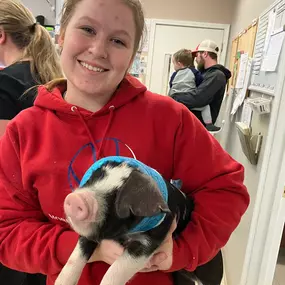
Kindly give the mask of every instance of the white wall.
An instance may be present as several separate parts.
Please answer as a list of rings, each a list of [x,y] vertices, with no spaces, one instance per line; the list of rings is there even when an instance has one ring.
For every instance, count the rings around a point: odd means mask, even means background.
[[[217,23],[230,24],[232,19],[233,8],[235,4],[236,0],[218,0],[214,1],[210,0],[206,0],[198,2],[195,0],[181,0],[177,1],[169,0],[142,0],[143,5],[146,17],[150,18],[184,20],[204,22],[212,22]],[[56,24],[56,17],[54,13],[50,11],[50,8],[48,4],[45,0],[21,0],[33,13],[36,16],[40,14],[44,15],[47,19],[47,24]],[[53,5],[57,6],[55,2],[63,2],[63,0],[50,0]]]
[[[248,210],[243,218],[241,223],[238,228],[233,234],[228,244],[225,249],[226,269],[228,285],[239,285],[242,271],[249,234],[255,200],[257,192],[257,189],[266,141],[270,117],[270,115],[266,115],[260,116],[256,114],[253,115],[252,126],[253,134],[260,132],[262,133],[264,137],[259,162],[257,166],[251,165],[244,155],[242,151],[237,132],[235,127],[234,122],[239,120],[241,116],[241,112],[239,110],[232,123],[230,119],[229,112],[232,98],[227,97],[224,102],[220,116],[220,119],[226,119],[226,125],[223,133],[220,138],[220,142],[230,154],[234,158],[243,164],[245,168],[245,182],[251,197],[251,203]],[[231,50],[231,41],[256,18],[269,6],[275,1],[273,0],[261,0],[257,1],[253,0],[239,0],[236,4],[235,13],[234,11],[228,55]],[[251,93],[252,98],[257,94]]]
[[[207,22],[229,24],[232,22],[232,17],[235,4],[237,0],[204,0],[202,1],[192,0],[141,0],[143,4],[144,10],[147,18],[169,19],[190,21]]]
[[[256,1],[252,0],[238,0],[237,2],[236,0],[236,5],[232,20],[232,37],[236,37],[239,33],[251,23],[253,19],[258,17],[263,11],[273,3],[276,1],[274,0],[260,0]]]
[[[41,15],[45,16],[46,20],[45,24],[49,24],[54,25],[56,21],[55,12],[51,11],[51,10],[50,6],[46,0],[22,0],[22,2],[26,7],[30,9],[35,17],[39,15]],[[56,0],[50,0],[51,4],[55,6],[55,4]]]

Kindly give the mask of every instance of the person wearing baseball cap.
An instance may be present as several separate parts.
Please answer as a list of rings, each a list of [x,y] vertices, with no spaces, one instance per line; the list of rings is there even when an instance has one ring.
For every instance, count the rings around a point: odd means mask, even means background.
[[[218,46],[214,41],[210,40],[204,40],[197,46],[195,50],[192,51],[193,58],[194,57],[196,57],[198,52],[210,52],[216,54],[217,56],[219,52],[219,48]]]
[[[176,93],[173,97],[173,99],[183,104],[205,125],[201,113],[201,111],[205,106],[210,105],[213,125],[215,123],[218,116],[224,95],[227,82],[231,77],[231,72],[226,68],[224,66],[217,63],[219,51],[218,45],[213,40],[206,39],[200,43],[192,53],[196,60],[198,70],[202,73],[204,80],[196,89],[181,93]]]

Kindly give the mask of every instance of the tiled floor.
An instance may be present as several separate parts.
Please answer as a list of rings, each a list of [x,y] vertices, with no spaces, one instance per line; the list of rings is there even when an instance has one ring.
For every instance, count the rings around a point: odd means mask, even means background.
[[[272,285],[284,285],[285,283],[285,248],[281,248],[283,249],[280,249],[277,263],[275,273],[274,280]]]

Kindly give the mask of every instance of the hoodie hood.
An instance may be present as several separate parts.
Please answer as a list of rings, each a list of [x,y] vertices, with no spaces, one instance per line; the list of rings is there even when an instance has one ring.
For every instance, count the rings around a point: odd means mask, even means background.
[[[96,151],[96,160],[100,158],[106,142],[105,139],[113,123],[115,110],[127,104],[140,95],[143,95],[146,90],[146,87],[133,77],[128,74],[122,81],[114,95],[106,105],[98,111],[94,113],[80,107],[68,103],[64,100],[62,95],[66,90],[66,84],[54,89],[50,92],[45,86],[39,86],[38,95],[35,101],[35,106],[49,110],[53,112],[58,113],[76,116],[80,122]],[[105,114],[108,118],[104,127],[103,135],[101,141],[96,143],[90,127],[87,122],[91,118],[100,116]]]
[[[223,72],[226,78],[226,80],[229,80],[231,77],[231,71],[227,69],[227,68],[222,65],[218,64],[215,65],[205,70],[206,71],[217,69]]]
[[[133,77],[128,74],[122,81],[117,90],[108,103],[102,108],[98,111],[94,113],[80,107],[76,107],[82,116],[101,115],[109,112],[110,107],[117,109],[131,101],[139,95],[143,95],[146,90],[146,88],[140,81]],[[62,86],[55,88],[50,92],[45,86],[40,86],[38,90],[38,95],[33,105],[56,112],[66,113],[74,115],[74,105],[70,104],[64,100],[62,95],[66,90],[66,84],[62,85]]]

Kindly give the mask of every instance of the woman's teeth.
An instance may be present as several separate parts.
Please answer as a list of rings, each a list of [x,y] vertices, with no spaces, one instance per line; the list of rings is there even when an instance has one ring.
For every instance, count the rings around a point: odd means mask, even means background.
[[[99,72],[103,72],[106,70],[96,67],[92,66],[84,62],[80,62],[81,65],[86,68],[90,70],[91,71]]]

